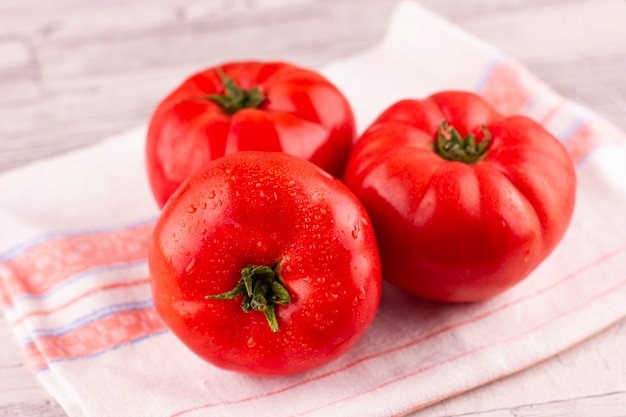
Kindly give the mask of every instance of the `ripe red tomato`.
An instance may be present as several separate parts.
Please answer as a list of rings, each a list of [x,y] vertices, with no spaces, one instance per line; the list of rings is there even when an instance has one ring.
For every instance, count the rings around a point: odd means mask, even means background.
[[[207,162],[232,152],[245,150],[264,151],[282,151],[308,160],[337,177],[341,175],[355,137],[355,123],[350,105],[341,92],[319,73],[285,63],[269,62],[232,62],[194,74],[166,97],[156,108],[149,125],[146,149],[148,178],[157,203],[162,207],[170,196],[186,178],[197,171]]]
[[[365,209],[342,183],[308,161],[287,154],[244,151],[228,155],[211,162],[200,172],[184,183],[165,206],[157,222],[149,252],[149,266],[154,299],[157,310],[170,329],[197,355],[220,367],[250,374],[281,375],[305,371],[325,364],[347,351],[366,330],[375,316],[381,293],[380,262],[375,237]]]
[[[523,116],[504,117],[492,109],[480,96],[467,92],[442,92],[421,100],[404,100],[396,103],[383,112],[355,144],[345,172],[344,181],[365,206],[373,222],[379,245],[384,278],[415,295],[442,301],[478,301],[494,296],[524,279],[551,253],[568,228],[575,202],[576,179],[573,163],[561,143],[536,122]]]

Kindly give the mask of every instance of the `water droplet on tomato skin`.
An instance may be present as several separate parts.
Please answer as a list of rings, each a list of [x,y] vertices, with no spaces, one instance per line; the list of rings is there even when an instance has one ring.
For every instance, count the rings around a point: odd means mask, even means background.
[[[329,291],[325,293],[326,298],[328,302],[332,302],[337,300],[339,298],[339,294],[336,293],[331,291]]]
[[[192,258],[188,264],[185,268],[185,272],[188,274],[191,274],[193,271],[195,264],[195,258]]]
[[[364,287],[362,285],[359,289],[358,293],[357,295],[359,299],[364,300],[366,297],[366,291]]]
[[[188,206],[187,211],[189,213],[195,213],[197,209],[195,205],[192,204]]]
[[[255,341],[254,337],[250,337],[247,341],[247,346],[250,348],[254,348],[252,347],[256,346],[256,339]]]

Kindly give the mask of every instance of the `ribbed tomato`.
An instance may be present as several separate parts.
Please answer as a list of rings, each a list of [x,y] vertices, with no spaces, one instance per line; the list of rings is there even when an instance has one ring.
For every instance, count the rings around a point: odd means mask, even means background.
[[[384,111],[355,144],[346,169],[344,181],[366,207],[372,219],[380,248],[384,278],[413,294],[442,301],[476,301],[492,297],[524,279],[551,253],[568,228],[575,204],[576,176],[572,160],[560,142],[535,121],[523,116],[504,116],[496,112],[479,96],[470,92],[449,91],[436,94],[422,100],[401,100]]]
[[[351,107],[341,92],[327,79],[315,71],[280,62],[262,62],[245,61],[228,63],[201,71],[188,78],[159,104],[150,120],[146,149],[148,177],[156,201],[161,207],[184,180],[200,169],[207,162],[233,152],[246,150],[285,152],[309,160],[336,177],[341,175],[355,136],[355,123]]]

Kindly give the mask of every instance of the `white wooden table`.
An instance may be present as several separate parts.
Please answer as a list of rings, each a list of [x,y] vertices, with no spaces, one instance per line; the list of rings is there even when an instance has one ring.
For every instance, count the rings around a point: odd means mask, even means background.
[[[1,0],[0,5],[0,171],[89,144],[138,125],[145,124],[157,101],[186,75],[208,65],[232,59],[282,59],[313,68],[371,46],[383,36],[395,0],[139,0],[53,0]],[[590,107],[622,129],[626,129],[626,2],[622,0],[465,0],[421,0],[423,4],[516,58],[559,92]],[[496,417],[515,416],[626,416],[626,321],[621,321],[583,343],[535,367],[416,412],[413,417],[467,416]],[[0,416],[60,417],[66,414],[24,366],[19,348],[4,319],[0,317]]]

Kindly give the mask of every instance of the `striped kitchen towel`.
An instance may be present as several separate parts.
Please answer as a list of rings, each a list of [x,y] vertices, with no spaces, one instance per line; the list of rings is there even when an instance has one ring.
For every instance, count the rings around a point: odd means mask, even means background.
[[[479,91],[503,113],[523,113],[541,122],[563,142],[576,162],[579,185],[576,208],[570,229],[556,250],[526,281],[492,300],[476,304],[448,305],[419,300],[385,284],[379,312],[370,330],[346,355],[320,369],[289,377],[258,378],[220,370],[198,359],[177,340],[157,316],[151,298],[146,257],[147,244],[158,212],[145,177],[143,155],[144,128],[139,128],[91,147],[8,172],[0,177],[0,304],[26,359],[43,385],[72,417],[247,416],[400,416],[445,398],[519,371],[565,350],[626,316],[626,220],[622,214],[626,208],[626,136],[584,107],[563,98],[507,56],[408,0],[397,5],[386,37],[373,48],[325,67],[322,71],[344,91],[353,104],[361,131],[381,110],[402,97],[420,98],[444,88]],[[446,66],[440,66],[441,51],[445,51]]]

